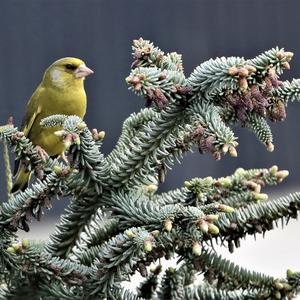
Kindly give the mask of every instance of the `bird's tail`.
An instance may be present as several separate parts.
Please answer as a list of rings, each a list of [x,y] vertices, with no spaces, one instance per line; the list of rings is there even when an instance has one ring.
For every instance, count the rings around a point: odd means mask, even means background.
[[[16,179],[11,190],[11,193],[14,193],[20,190],[23,191],[28,187],[28,185],[31,175],[32,172],[25,170],[26,169],[22,166],[21,165],[16,176]]]

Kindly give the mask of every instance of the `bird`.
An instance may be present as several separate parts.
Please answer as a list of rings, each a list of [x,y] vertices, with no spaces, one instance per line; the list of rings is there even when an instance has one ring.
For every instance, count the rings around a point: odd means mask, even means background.
[[[75,115],[81,118],[85,116],[87,104],[87,98],[84,87],[84,79],[95,72],[87,67],[84,61],[78,58],[70,57],[65,57],[56,61],[47,68],[44,74],[41,82],[33,93],[27,104],[26,112],[21,125],[21,130],[28,139],[40,150],[46,152],[46,155],[53,157],[63,154],[66,149],[61,137],[56,136],[54,133],[62,128],[58,126],[47,128],[42,127],[40,123],[43,118],[56,114]],[[23,191],[27,188],[32,172],[28,171],[19,159],[15,161],[15,168],[14,175],[16,179],[11,190],[11,194],[19,191]]]

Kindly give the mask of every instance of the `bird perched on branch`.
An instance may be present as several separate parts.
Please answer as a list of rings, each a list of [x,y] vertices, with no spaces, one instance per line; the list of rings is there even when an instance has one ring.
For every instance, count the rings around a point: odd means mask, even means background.
[[[84,88],[84,78],[94,72],[87,67],[83,61],[77,58],[67,57],[55,61],[45,72],[42,81],[31,97],[27,105],[26,113],[21,126],[24,135],[30,139],[34,145],[38,146],[40,151],[46,151],[47,155],[52,156],[63,154],[66,149],[61,137],[56,136],[54,132],[61,129],[60,127],[42,128],[39,122],[44,118],[55,114],[76,115],[83,118],[86,111],[86,94]],[[16,179],[11,192],[15,192],[19,190],[26,190],[31,174],[18,159],[15,163],[15,171]]]

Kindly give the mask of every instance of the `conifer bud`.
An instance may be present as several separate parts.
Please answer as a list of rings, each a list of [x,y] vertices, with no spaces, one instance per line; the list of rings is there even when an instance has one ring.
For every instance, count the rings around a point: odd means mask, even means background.
[[[168,219],[164,221],[163,225],[165,230],[169,232],[172,230],[172,221],[169,219]]]
[[[215,235],[219,234],[219,228],[215,225],[211,223],[209,223],[208,226],[208,232]]]
[[[18,243],[14,243],[11,245],[17,253],[18,252],[21,250],[21,245]]]
[[[147,252],[151,252],[153,248],[151,240],[147,239],[144,241],[144,251]]]
[[[293,287],[289,284],[284,282],[283,285],[283,289],[287,291],[289,291],[293,289]]]
[[[268,199],[268,195],[264,193],[259,193],[253,192],[254,199],[258,201],[264,201]]]
[[[266,144],[267,150],[267,151],[272,152],[274,151],[274,144],[270,142]]]
[[[274,293],[275,299],[281,300],[279,299],[283,299],[281,297],[281,294],[278,290]]]
[[[57,165],[56,164],[53,168],[53,172],[57,175],[61,175],[62,171],[62,170],[61,166]]]
[[[185,181],[184,183],[184,187],[188,188],[189,189],[193,186],[191,182],[189,181]]]
[[[284,52],[283,51],[279,51],[276,53],[276,57],[280,60],[284,58],[285,56]]]
[[[81,144],[81,141],[79,136],[77,135],[73,135],[73,140],[74,144],[79,145]]]
[[[278,280],[276,280],[274,285],[277,290],[282,290],[284,287],[284,285]]]
[[[12,247],[8,247],[6,250],[7,252],[11,254],[15,254],[16,252],[16,250]]]
[[[140,91],[142,88],[142,84],[141,83],[137,83],[134,87],[135,92],[136,91]]]
[[[158,187],[158,186],[154,184],[150,184],[145,187],[147,194],[152,195],[157,191]]]
[[[81,122],[77,124],[77,128],[80,130],[82,130],[87,126],[85,122],[81,121],[83,122]]]
[[[287,51],[289,52],[284,52],[285,57],[287,61],[287,62],[291,61],[292,57],[293,59],[294,53],[292,52]]]
[[[22,242],[22,248],[26,249],[29,248],[30,244],[30,241],[27,239],[23,239]]]
[[[236,210],[232,207],[227,205],[221,204],[219,205],[218,206],[218,210],[222,212],[229,213],[231,213],[235,211]]]
[[[222,151],[224,154],[228,152],[229,148],[229,145],[225,144],[224,144],[222,148]]]
[[[258,70],[253,66],[249,65],[246,65],[245,67],[251,75],[251,73],[254,73]]]
[[[294,278],[296,273],[290,269],[288,269],[287,272],[287,278],[290,279]]]
[[[285,170],[281,170],[283,171],[279,171],[275,173],[275,175],[277,179],[278,182],[282,182],[284,178],[285,179],[289,174],[289,171]]]
[[[272,77],[275,77],[276,76],[276,72],[274,68],[270,68],[268,71],[268,75]]]
[[[125,233],[127,236],[127,237],[131,239],[135,237],[137,235],[131,230],[126,230]]]
[[[233,66],[234,67],[230,67],[228,70],[228,74],[231,76],[235,76],[238,75],[239,71],[237,67]]]
[[[239,87],[241,91],[246,91],[248,88],[248,83],[246,78],[245,77],[241,77],[240,79],[239,77]]]
[[[289,70],[290,68],[290,64],[287,62],[283,62],[285,63],[281,63],[283,64],[281,65],[283,69]]]
[[[200,219],[197,223],[197,224],[199,228],[203,233],[207,233],[208,231],[208,222],[202,219]]]
[[[247,68],[242,67],[242,68],[239,69],[238,74],[239,76],[243,78],[243,77],[247,77],[249,74],[249,72]]]
[[[151,233],[154,237],[158,237],[160,235],[160,231],[158,230],[153,230],[155,231],[151,231]]]
[[[72,135],[70,134],[68,134],[64,139],[63,141],[64,145],[67,150],[69,149],[72,143]]]
[[[217,221],[219,217],[219,215],[215,214],[208,214],[210,215],[206,215],[205,218],[206,221],[211,222]]]
[[[229,146],[229,152],[230,156],[235,157],[239,156],[238,155],[235,147],[231,146],[230,148]]]
[[[200,243],[196,242],[194,242],[193,245],[192,250],[194,255],[196,256],[200,256],[202,252],[202,247]]]
[[[275,165],[273,166],[269,169],[269,173],[272,175],[275,175],[278,171],[278,167],[279,166]]]
[[[104,138],[106,133],[104,132],[106,131],[100,131],[98,134],[98,136],[99,140],[103,140]]]
[[[230,187],[232,183],[232,180],[228,177],[222,177],[220,178],[215,182],[219,185],[223,187]]]
[[[243,176],[247,173],[246,172],[243,168],[240,168],[236,169],[236,170],[234,174],[238,176]]]

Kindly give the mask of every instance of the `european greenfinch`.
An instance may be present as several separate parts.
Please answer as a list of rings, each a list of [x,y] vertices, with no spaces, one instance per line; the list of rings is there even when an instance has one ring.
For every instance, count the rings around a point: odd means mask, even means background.
[[[64,153],[66,149],[61,137],[56,136],[54,133],[62,128],[58,126],[47,128],[41,127],[40,123],[43,118],[56,114],[75,115],[83,118],[86,112],[87,100],[84,88],[84,78],[94,72],[87,67],[83,61],[77,58],[67,57],[55,61],[45,72],[42,81],[31,97],[27,105],[26,113],[21,126],[24,135],[30,139],[33,144],[46,151],[49,156],[56,156]],[[15,169],[16,179],[11,192],[15,192],[19,190],[26,190],[31,174],[18,159],[15,164]]]

